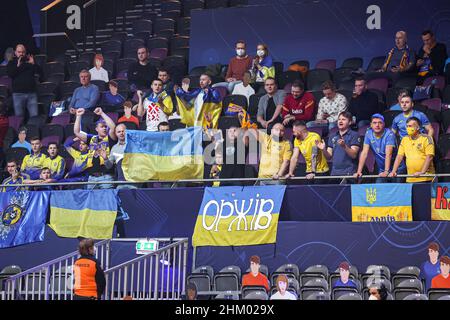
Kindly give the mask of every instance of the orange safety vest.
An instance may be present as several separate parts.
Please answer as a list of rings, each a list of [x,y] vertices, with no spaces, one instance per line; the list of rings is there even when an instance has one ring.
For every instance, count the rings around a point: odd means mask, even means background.
[[[97,261],[92,257],[87,256],[83,256],[75,261],[74,266],[74,276],[75,280],[74,289],[74,294],[79,296],[86,297],[93,297],[98,298],[99,294],[96,280],[97,268]]]

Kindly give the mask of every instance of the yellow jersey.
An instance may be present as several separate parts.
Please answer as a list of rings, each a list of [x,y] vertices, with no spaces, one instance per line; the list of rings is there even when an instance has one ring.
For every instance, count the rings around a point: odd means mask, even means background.
[[[294,148],[298,148],[305,160],[306,164],[306,173],[316,172],[317,173],[324,173],[329,171],[328,164],[322,150],[318,149],[316,145],[316,141],[321,141],[321,137],[317,133],[313,132],[308,132],[306,139],[302,140],[295,138],[294,143]],[[315,165],[315,170],[312,169]]]
[[[279,172],[283,162],[287,160],[289,161],[292,155],[292,148],[290,142],[286,140],[276,141],[271,136],[266,134],[262,132],[259,132],[260,137],[259,140],[261,144],[260,149],[261,153],[261,157],[259,167],[259,178],[272,178],[273,175]]]
[[[433,156],[435,155],[435,150],[434,143],[431,137],[422,134],[415,140],[408,136],[404,137],[401,142],[399,149],[398,154],[406,157],[406,161],[407,171],[408,175],[411,175],[422,170],[422,168],[428,155]],[[433,178],[425,177],[419,177],[417,178],[407,178],[407,182],[420,182],[431,181]],[[426,174],[434,174],[435,172],[433,162],[431,162]]]

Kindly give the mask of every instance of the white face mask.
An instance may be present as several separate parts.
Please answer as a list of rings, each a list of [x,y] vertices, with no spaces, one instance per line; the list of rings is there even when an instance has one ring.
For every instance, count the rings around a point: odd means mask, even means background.
[[[237,55],[240,56],[244,56],[245,54],[245,50],[243,49],[237,49],[236,52]]]
[[[369,299],[367,300],[378,300],[374,295],[370,295]]]
[[[257,53],[258,56],[260,57],[264,56],[265,52],[264,50],[258,50]]]

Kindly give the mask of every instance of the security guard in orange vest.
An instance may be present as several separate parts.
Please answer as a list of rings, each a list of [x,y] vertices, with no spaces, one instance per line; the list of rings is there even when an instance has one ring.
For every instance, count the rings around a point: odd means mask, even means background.
[[[91,239],[82,239],[79,244],[79,248],[80,258],[75,261],[74,266],[74,276],[75,280],[74,289],[74,300],[99,300],[105,289],[106,283],[104,273],[101,267],[95,257],[94,241]]]

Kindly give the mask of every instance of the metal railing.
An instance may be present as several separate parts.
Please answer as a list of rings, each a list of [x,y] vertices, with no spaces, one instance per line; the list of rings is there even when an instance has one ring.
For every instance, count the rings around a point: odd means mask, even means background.
[[[2,300],[73,300],[73,264],[80,254],[76,251],[66,255],[37,266],[15,275],[11,276],[5,280],[5,290],[3,294]],[[105,240],[95,243],[95,256],[103,269],[109,268],[110,258],[110,244],[111,240]]]
[[[105,271],[106,283],[106,287],[104,297],[105,300],[121,300],[128,296],[135,300],[179,300],[184,292],[185,288],[187,261],[188,247],[188,239],[182,239],[170,245],[155,251],[109,269]]]
[[[367,179],[375,179],[381,177],[377,175],[364,175],[361,177],[357,178],[353,176],[317,176],[313,179],[309,179],[305,177],[293,177],[288,179],[282,178],[275,180],[268,178],[240,178],[218,179],[194,179],[172,180],[151,180],[139,182],[125,181],[115,181],[93,182],[61,182],[37,184],[6,184],[8,185],[1,184],[0,189],[8,187],[8,188],[15,187],[46,187],[69,186],[80,186],[95,185],[95,186],[108,184],[117,185],[132,185],[153,184],[157,183],[164,184],[169,184],[170,182],[172,188],[177,187],[177,185],[196,184],[202,185],[217,182],[231,182],[238,183],[240,182],[245,183],[254,182],[253,185],[257,185],[262,182],[282,182],[287,184],[291,181],[336,180],[340,180],[340,184],[344,184],[348,181],[354,181],[356,180],[361,181]],[[437,178],[450,177],[449,173],[445,174],[435,174],[431,175],[429,174],[417,176],[404,174],[395,176],[397,178],[432,178],[432,182],[435,182]],[[391,178],[383,178],[387,180]]]

